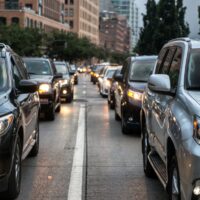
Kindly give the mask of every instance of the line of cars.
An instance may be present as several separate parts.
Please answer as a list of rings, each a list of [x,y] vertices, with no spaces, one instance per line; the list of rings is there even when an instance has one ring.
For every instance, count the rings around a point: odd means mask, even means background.
[[[0,42],[0,199],[14,199],[19,195],[21,180],[21,162],[28,156],[37,156],[39,149],[39,117],[41,112],[44,112],[47,118],[51,120],[55,119],[55,113],[60,111],[62,93],[65,88],[67,92],[65,96],[67,98],[68,92],[71,100],[72,100],[73,94],[73,85],[75,76],[72,78],[69,71],[64,70],[64,64],[60,67],[50,59],[42,58],[25,58],[23,59],[18,55],[8,46]]]
[[[110,107],[115,109],[115,120],[121,120],[122,133],[130,133],[138,131],[141,133],[141,141],[144,173],[148,177],[153,177],[157,176],[169,195],[169,200],[196,200],[200,199],[200,107],[200,42],[186,38],[177,38],[166,43],[161,50],[158,56],[142,56],[129,58],[125,61],[121,70],[119,68],[113,75],[110,89],[108,93],[108,100]]]

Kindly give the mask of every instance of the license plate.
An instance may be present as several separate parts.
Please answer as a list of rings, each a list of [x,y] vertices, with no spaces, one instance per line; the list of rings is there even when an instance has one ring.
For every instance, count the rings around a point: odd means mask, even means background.
[[[43,104],[48,104],[49,103],[48,99],[40,99],[40,103]]]

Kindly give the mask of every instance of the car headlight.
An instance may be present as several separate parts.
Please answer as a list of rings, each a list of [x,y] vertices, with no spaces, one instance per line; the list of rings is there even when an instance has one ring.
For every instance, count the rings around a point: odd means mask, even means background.
[[[9,114],[5,116],[0,118],[0,135],[4,134],[8,129],[12,123],[14,118],[14,115],[13,114]]]
[[[134,91],[129,89],[127,92],[128,97],[133,99],[136,100],[141,101],[142,99],[142,93]]]
[[[199,145],[200,143],[200,118],[196,116],[195,116],[193,120],[193,136],[195,140]]]
[[[41,84],[39,87],[39,94],[42,94],[50,92],[51,88],[50,84]]]

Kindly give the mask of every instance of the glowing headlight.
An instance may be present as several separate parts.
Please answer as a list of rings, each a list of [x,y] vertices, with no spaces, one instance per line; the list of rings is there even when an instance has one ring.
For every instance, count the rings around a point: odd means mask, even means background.
[[[199,145],[200,143],[200,118],[196,116],[195,115],[193,122],[193,136],[195,140]]]
[[[6,116],[0,118],[0,135],[1,135],[6,132],[12,123],[13,122],[13,118],[14,118],[13,114],[10,114]]]
[[[127,93],[128,97],[133,98],[135,100],[141,101],[142,99],[142,93],[134,91],[133,91],[129,89]]]
[[[39,93],[41,94],[50,92],[51,86],[48,84],[41,84],[39,87]]]

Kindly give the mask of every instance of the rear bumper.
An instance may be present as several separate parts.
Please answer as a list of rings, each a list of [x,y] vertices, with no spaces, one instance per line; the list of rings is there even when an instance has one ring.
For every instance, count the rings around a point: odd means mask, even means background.
[[[61,89],[60,93],[60,97],[63,98],[69,97],[73,94],[73,90],[71,86],[63,86]]]

